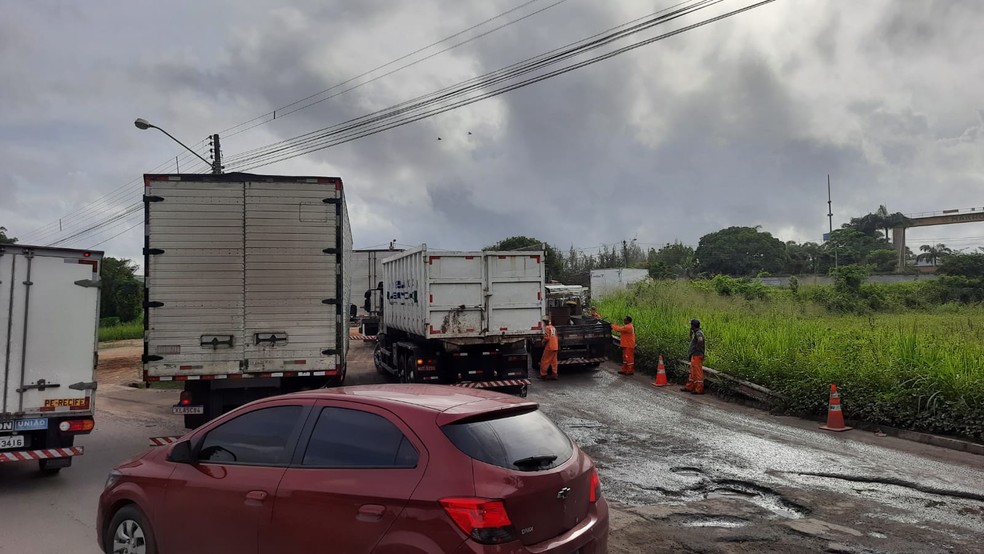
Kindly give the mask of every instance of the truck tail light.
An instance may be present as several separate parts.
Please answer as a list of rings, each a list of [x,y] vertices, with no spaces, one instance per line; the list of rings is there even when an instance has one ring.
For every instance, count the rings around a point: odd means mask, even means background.
[[[85,418],[83,419],[64,420],[59,423],[59,430],[63,432],[90,432],[94,427],[94,421],[90,418]]]
[[[590,475],[589,498],[589,503],[596,503],[601,496],[601,486],[599,477],[596,468],[592,467]]]
[[[192,396],[190,391],[185,390],[180,393],[178,405],[181,406],[188,406],[192,404]]]
[[[512,541],[518,537],[502,501],[479,498],[446,498],[439,501],[446,512],[462,531],[471,538],[482,544],[500,544]]]

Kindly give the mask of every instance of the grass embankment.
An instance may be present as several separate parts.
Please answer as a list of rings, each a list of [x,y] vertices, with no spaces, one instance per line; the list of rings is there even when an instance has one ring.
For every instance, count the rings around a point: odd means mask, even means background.
[[[648,371],[655,367],[658,353],[669,359],[686,359],[690,318],[701,319],[707,338],[707,358],[704,365],[779,392],[786,400],[785,409],[792,414],[826,415],[830,383],[837,383],[846,417],[910,429],[980,438],[984,437],[984,307],[943,305],[939,309],[863,315],[834,314],[806,299],[810,294],[793,295],[787,290],[771,292],[764,299],[748,300],[733,296],[722,296],[701,283],[675,282],[647,282],[630,291],[599,301],[600,311],[610,320],[620,320],[626,314],[633,317],[638,339],[637,366]],[[668,364],[679,375],[684,371]]]
[[[133,339],[141,339],[144,335],[144,326],[142,318],[126,323],[118,323],[114,325],[100,326],[98,334],[98,338],[99,342],[113,341]]]

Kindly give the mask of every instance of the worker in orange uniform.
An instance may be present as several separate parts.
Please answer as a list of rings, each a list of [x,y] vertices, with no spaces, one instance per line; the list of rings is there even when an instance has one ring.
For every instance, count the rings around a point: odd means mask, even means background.
[[[680,390],[695,394],[704,394],[704,384],[703,363],[705,356],[705,338],[698,319],[692,319],[691,322],[690,338],[691,340],[688,354],[690,361],[690,372],[688,381],[686,386]]]
[[[544,349],[540,363],[540,379],[547,379],[558,380],[558,359],[559,343],[556,329],[548,318],[543,318],[546,323],[544,330]],[[552,374],[548,371],[551,367],[554,369]]]
[[[618,372],[623,375],[634,375],[634,350],[636,343],[634,329],[630,315],[624,318],[624,325],[613,324],[612,329],[620,334],[620,344],[623,356],[623,360],[622,369]]]

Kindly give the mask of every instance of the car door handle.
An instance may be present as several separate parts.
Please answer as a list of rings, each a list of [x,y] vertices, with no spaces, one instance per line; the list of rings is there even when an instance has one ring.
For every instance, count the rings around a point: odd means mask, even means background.
[[[366,521],[368,522],[381,520],[386,510],[385,506],[372,504],[368,504],[360,507],[358,512],[357,519],[361,521]]]
[[[268,497],[268,493],[266,491],[258,490],[247,492],[246,497],[246,505],[257,505],[261,503]]]

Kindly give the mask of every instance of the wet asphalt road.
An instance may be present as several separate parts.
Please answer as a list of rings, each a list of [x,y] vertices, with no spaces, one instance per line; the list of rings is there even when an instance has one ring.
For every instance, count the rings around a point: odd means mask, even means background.
[[[814,422],[775,417],[754,409],[725,403],[709,395],[694,398],[671,387],[657,389],[649,385],[652,376],[619,377],[615,365],[605,364],[600,370],[561,375],[560,382],[534,382],[529,395],[597,461],[606,496],[613,505],[610,550],[613,554],[660,552],[984,552],[984,458],[857,431],[835,434],[818,431]],[[95,506],[107,473],[113,465],[145,448],[148,436],[174,434],[182,430],[168,411],[177,391],[139,390],[116,385],[100,387],[96,432],[80,441],[88,451],[75,465],[53,478],[36,478],[33,464],[0,465],[0,552],[95,552]],[[348,385],[383,381],[371,368],[368,345],[357,345],[352,352]]]
[[[691,551],[693,533],[678,531],[699,528],[703,537],[718,546],[730,538],[769,541],[770,545],[824,550],[832,545],[845,551],[924,552],[984,552],[984,458],[857,431],[831,433],[818,430],[815,422],[771,416],[764,412],[723,402],[708,395],[697,397],[679,391],[676,386],[657,388],[650,386],[651,376],[621,377],[608,363],[599,370],[563,375],[560,382],[535,381],[530,394],[597,462],[608,499],[640,515],[650,524],[686,538],[674,548]],[[825,528],[828,523],[845,529]]]

